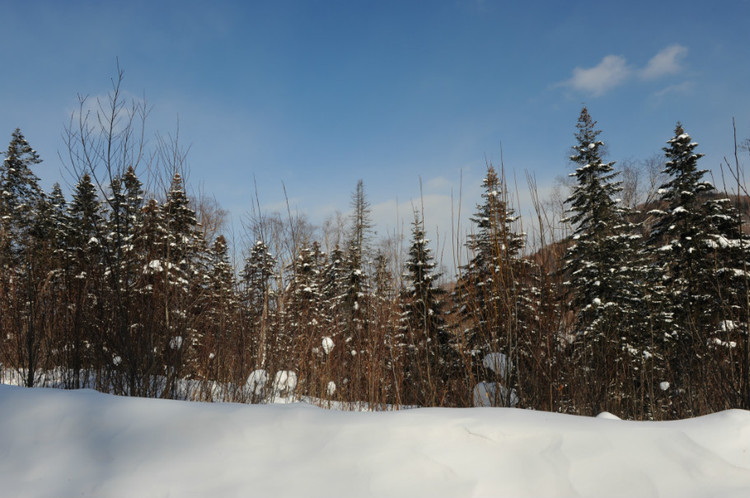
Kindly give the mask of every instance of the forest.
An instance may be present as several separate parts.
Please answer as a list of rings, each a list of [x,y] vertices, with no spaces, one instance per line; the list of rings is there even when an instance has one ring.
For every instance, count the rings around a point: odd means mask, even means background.
[[[76,113],[63,133],[67,147],[66,167],[79,179],[68,199],[59,185],[44,193],[34,168],[42,161],[19,129],[12,134],[0,171],[0,376],[20,378],[23,385],[89,388],[120,395],[256,403],[290,392],[324,402],[365,403],[373,407],[447,406],[504,406],[585,415],[606,411],[632,420],[664,420],[691,417],[731,408],[750,409],[750,343],[748,337],[750,239],[747,234],[747,197],[738,155],[746,151],[740,143],[725,167],[731,186],[714,187],[701,167],[699,146],[678,122],[666,145],[647,197],[636,204],[626,198],[629,177],[608,160],[597,124],[584,106],[571,134],[573,171],[561,218],[550,215],[548,202],[533,195],[539,235],[533,245],[520,227],[502,167],[488,166],[467,238],[457,243],[467,256],[454,275],[440,275],[419,208],[404,246],[375,239],[363,181],[354,188],[349,218],[315,228],[303,216],[268,214],[255,209],[246,226],[248,242],[236,264],[222,224],[224,213],[215,201],[188,195],[183,151],[176,142],[161,138],[153,150],[147,150],[141,133],[146,109],[122,99],[117,82],[108,101],[98,103],[96,114]]]

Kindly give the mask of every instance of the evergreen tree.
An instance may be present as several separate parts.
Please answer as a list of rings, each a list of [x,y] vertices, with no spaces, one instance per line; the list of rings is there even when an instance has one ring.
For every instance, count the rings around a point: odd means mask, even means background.
[[[574,308],[579,311],[581,332],[585,334],[601,317],[617,292],[611,269],[622,262],[617,254],[612,254],[609,250],[622,224],[623,210],[618,206],[616,195],[621,190],[619,182],[615,180],[617,174],[613,169],[614,162],[604,163],[601,157],[605,144],[597,138],[601,131],[595,128],[596,124],[584,106],[577,124],[576,144],[573,148],[575,153],[569,159],[579,167],[570,175],[578,180],[566,202],[570,206],[567,220],[574,228],[573,243],[566,257],[566,272],[570,279],[570,286],[574,293]]]
[[[62,269],[65,263],[61,260],[66,257],[67,241],[67,236],[70,226],[70,222],[67,211],[67,203],[59,183],[55,183],[49,196],[48,203],[49,208],[42,219],[47,221],[47,227],[44,231],[52,235],[56,259],[58,260],[57,267]]]
[[[54,366],[68,365],[68,355],[70,351],[68,347],[68,332],[71,328],[69,301],[69,291],[73,277],[70,263],[72,258],[68,252],[68,232],[70,228],[68,218],[66,201],[59,184],[57,182],[53,187],[51,195],[41,204],[40,215],[41,226],[39,232],[44,234],[45,242],[45,257],[49,270],[47,282],[44,287],[43,297],[46,307],[44,315],[50,335],[50,350],[49,354],[51,362]],[[66,386],[72,386],[75,380],[65,378]]]
[[[370,360],[368,356],[372,348],[370,333],[371,308],[368,269],[370,250],[369,245],[372,227],[369,204],[366,199],[363,182],[359,180],[355,191],[352,196],[352,218],[347,250],[345,254],[344,264],[346,276],[341,312],[343,311],[344,339],[349,355],[341,366],[343,370],[348,372],[342,381],[353,397],[362,395],[367,389],[366,370]],[[343,347],[336,352],[342,354]]]
[[[337,244],[329,254],[322,272],[322,288],[321,288],[323,303],[322,317],[330,337],[340,341],[343,346],[335,349],[335,357],[339,359],[347,358],[344,354],[345,345],[350,344],[351,340],[350,336],[345,336],[348,329],[348,319],[345,312],[345,300],[348,287],[348,273],[345,254]]]
[[[31,169],[42,161],[32,148],[18,128],[13,132],[11,141],[5,155],[0,172],[0,255],[5,266],[12,267],[18,265],[23,258],[23,254],[28,248],[34,223],[39,205],[43,197],[43,193],[38,184],[39,180]]]
[[[31,169],[42,161],[17,128],[13,133],[0,170],[0,266],[3,270],[0,280],[0,295],[5,296],[3,314],[7,313],[2,339],[7,344],[2,349],[6,356],[5,362],[16,365],[24,375],[26,385],[31,388],[34,384],[36,369],[43,353],[42,349],[44,338],[38,318],[39,294],[50,270],[44,262],[46,239],[42,229],[45,224],[39,216],[46,197],[38,184],[38,178]]]
[[[315,242],[302,248],[296,262],[292,279],[286,290],[288,296],[286,310],[287,326],[281,349],[287,363],[284,368],[299,367],[303,377],[308,379],[307,386],[310,395],[319,396],[325,393],[325,384],[318,371],[325,360],[326,353],[321,349],[322,339],[329,334],[321,317],[324,305],[322,291],[325,254],[321,252],[319,243]]]
[[[347,285],[344,303],[353,323],[352,327],[359,332],[352,331],[353,336],[363,332],[366,313],[366,298],[368,293],[367,274],[365,266],[368,258],[370,233],[372,229],[372,223],[370,217],[370,207],[365,195],[363,181],[359,180],[355,191],[352,197],[352,222],[346,262],[347,270]]]
[[[147,395],[148,383],[139,382],[149,372],[154,372],[156,362],[151,335],[158,328],[154,323],[154,283],[152,274],[157,266],[151,262],[160,262],[157,248],[163,229],[160,210],[155,202],[145,210],[143,187],[133,167],[128,167],[124,175],[114,177],[110,185],[110,194],[108,198],[107,229],[104,257],[106,262],[108,315],[105,339],[109,355],[102,360],[114,371],[113,380],[104,379],[116,386],[116,391],[133,395]],[[145,213],[149,214],[150,228],[144,227]],[[122,385],[122,372],[127,372],[127,385]]]
[[[412,234],[405,276],[407,284],[401,295],[401,325],[405,340],[404,363],[405,394],[409,403],[437,406],[443,404],[448,380],[455,363],[449,334],[446,329],[444,318],[444,291],[435,284],[440,275],[435,271],[436,265],[431,254],[425,234],[423,223],[418,212],[415,211],[412,227]]]
[[[611,404],[633,393],[633,360],[640,362],[643,353],[641,340],[643,325],[637,304],[642,298],[642,292],[637,285],[639,279],[634,272],[641,268],[635,258],[637,236],[633,235],[617,196],[622,189],[613,168],[614,162],[605,163],[602,159],[605,144],[597,138],[601,132],[584,106],[579,117],[571,161],[577,165],[576,172],[571,174],[577,181],[566,203],[570,206],[567,220],[574,228],[572,243],[566,254],[564,270],[572,297],[573,310],[577,318],[577,332],[574,345],[576,375],[582,375],[580,385],[586,390],[583,396],[585,405],[577,407],[596,414],[602,410],[621,411],[621,407]],[[610,378],[608,384],[593,379]]]
[[[276,264],[276,260],[270,252],[268,247],[262,240],[258,240],[253,246],[249,255],[245,260],[244,268],[240,275],[243,286],[243,305],[249,314],[255,317],[260,317],[268,305],[268,299]]]
[[[176,379],[189,372],[196,367],[195,346],[201,341],[202,333],[197,327],[197,303],[201,301],[206,267],[205,259],[207,251],[203,234],[198,228],[197,217],[189,202],[181,176],[175,172],[163,209],[166,228],[165,238],[162,243],[167,288],[164,297],[164,327],[167,334],[166,344],[163,345],[168,365],[168,389],[172,389]]]
[[[93,345],[97,350],[101,350],[102,302],[103,291],[102,284],[103,273],[102,264],[102,238],[103,218],[95,187],[88,174],[84,174],[76,186],[68,211],[69,231],[68,229],[69,267],[72,278],[69,283],[69,307],[71,311],[71,326],[67,348],[69,353],[68,364],[73,374],[72,388],[81,388],[79,373],[84,366],[92,364],[94,352],[90,350]]]
[[[659,299],[666,309],[658,323],[667,340],[666,348],[671,374],[670,382],[674,415],[687,416],[704,412],[706,400],[716,397],[702,390],[702,383],[717,373],[706,364],[732,355],[716,354],[735,342],[731,339],[744,328],[738,325],[746,320],[745,298],[746,294],[747,237],[742,234],[739,216],[727,198],[718,195],[712,183],[702,180],[707,171],[698,168],[698,161],[703,155],[695,151],[697,145],[678,122],[674,135],[664,149],[667,161],[664,170],[669,180],[659,189],[661,204],[665,207],[651,212],[655,219],[650,241],[655,263],[654,284],[660,291]],[[716,385],[723,386],[736,374],[730,373]],[[722,361],[721,365],[728,365],[737,368],[735,361]]]
[[[122,363],[125,371],[127,384],[117,387],[124,393],[134,396],[156,396],[160,393],[159,387],[152,382],[156,375],[163,375],[165,367],[164,350],[170,339],[166,333],[165,316],[169,311],[169,285],[166,273],[170,264],[164,256],[164,242],[167,237],[167,225],[162,208],[155,199],[150,199],[142,209],[141,219],[133,241],[136,260],[142,266],[137,270],[139,275],[132,289],[134,303],[132,309],[128,306],[127,311],[120,315],[120,333],[111,337],[116,346],[112,352]],[[128,299],[123,299],[122,304],[126,304]]]
[[[472,257],[460,271],[455,299],[459,307],[465,356],[471,359],[473,374],[481,380],[498,381],[510,386],[511,378],[500,379],[482,364],[487,353],[500,352],[515,361],[518,354],[518,342],[524,304],[523,281],[527,272],[521,254],[524,244],[524,235],[516,232],[512,226],[518,218],[507,202],[507,193],[504,182],[498,175],[493,166],[489,165],[482,186],[482,203],[477,205],[477,212],[470,218],[477,230],[469,235],[466,245]],[[510,375],[513,369],[507,369],[506,373]]]
[[[201,327],[204,332],[196,346],[199,359],[198,371],[202,377],[225,383],[234,382],[240,379],[244,372],[237,372],[232,347],[236,339],[238,325],[236,319],[237,304],[234,271],[229,260],[228,248],[225,236],[219,235],[210,249],[209,259],[208,286]]]
[[[400,358],[404,349],[398,345],[403,342],[403,334],[399,329],[399,318],[400,312],[399,295],[394,276],[389,266],[387,258],[382,251],[378,251],[374,260],[373,299],[373,325],[370,332],[372,338],[370,354],[373,362],[375,360],[382,371],[381,375],[372,375],[374,392],[371,399],[378,395],[387,403],[398,405],[402,404],[400,379],[403,374],[400,363]]]
[[[259,368],[265,368],[268,351],[268,329],[276,310],[275,295],[272,290],[275,270],[277,262],[264,241],[258,240],[253,246],[249,255],[245,260],[244,268],[240,276],[241,280],[241,305],[243,322],[235,350],[243,371],[250,360]],[[248,352],[250,356],[246,358]]]

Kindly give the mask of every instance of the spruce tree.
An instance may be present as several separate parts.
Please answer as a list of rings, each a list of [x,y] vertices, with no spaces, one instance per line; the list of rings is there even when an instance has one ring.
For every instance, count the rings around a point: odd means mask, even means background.
[[[359,180],[355,191],[352,196],[352,206],[351,225],[346,262],[347,272],[347,285],[344,304],[352,322],[352,329],[350,333],[360,342],[364,339],[361,335],[366,327],[366,312],[368,288],[366,265],[369,254],[369,243],[372,227],[370,216],[370,207],[365,195],[363,180]]]
[[[575,375],[581,375],[579,400],[585,405],[576,407],[595,414],[605,409],[622,412],[622,407],[613,405],[633,393],[634,375],[638,368],[633,363],[640,363],[643,353],[642,334],[644,325],[639,318],[638,302],[642,299],[642,291],[638,285],[639,279],[634,272],[641,268],[636,259],[638,238],[626,220],[626,211],[620,205],[617,194],[622,190],[611,162],[604,162],[602,158],[605,148],[595,123],[584,106],[578,119],[575,145],[570,159],[578,168],[570,175],[576,179],[571,195],[566,201],[569,206],[568,222],[573,226],[573,237],[565,258],[564,272],[572,298],[572,310],[576,316],[576,331],[574,345]],[[602,377],[612,379],[607,383],[601,382]]]
[[[7,357],[4,362],[15,365],[24,376],[26,386],[33,387],[35,380],[35,374],[41,356],[44,339],[37,315],[39,292],[48,275],[49,268],[45,264],[46,235],[42,229],[44,222],[39,215],[46,198],[38,183],[38,178],[31,169],[42,161],[17,128],[13,133],[0,170],[0,266],[3,270],[0,280],[0,295],[5,296],[6,330],[2,331],[2,340],[9,344],[2,348]]]
[[[261,240],[257,240],[246,259],[243,270],[240,275],[241,283],[241,306],[242,324],[241,331],[237,338],[236,349],[241,367],[244,371],[251,363],[258,368],[265,368],[268,351],[268,329],[273,320],[273,316],[276,312],[276,296],[273,290],[274,277],[277,261],[270,251],[267,244]]]
[[[220,382],[237,382],[245,372],[238,372],[234,360],[234,347],[238,326],[236,318],[237,303],[234,271],[229,259],[228,246],[224,235],[219,235],[211,247],[209,254],[208,287],[206,291],[204,310],[201,314],[201,320],[203,333],[196,343],[196,349],[198,353],[198,372],[201,377]]]
[[[164,350],[168,367],[168,388],[174,388],[174,381],[195,367],[196,359],[194,346],[201,341],[202,333],[197,327],[197,311],[196,305],[204,295],[202,286],[206,272],[206,257],[207,251],[203,234],[198,228],[197,216],[188,199],[183,181],[178,172],[174,174],[163,209],[166,226],[166,236],[162,243],[167,288],[164,297],[164,327],[168,335]]]
[[[5,154],[5,158],[0,169],[0,255],[3,259],[4,266],[13,267],[13,264],[18,265],[23,257],[23,252],[29,248],[32,229],[35,221],[38,207],[43,197],[43,193],[38,184],[39,180],[31,168],[42,162],[35,150],[34,151],[18,128],[13,132],[11,141]]]
[[[404,360],[404,374],[406,402],[434,406],[444,404],[447,384],[455,364],[451,342],[444,318],[444,292],[437,284],[437,280],[440,276],[428,245],[422,220],[416,209],[412,226],[411,244],[405,266],[405,286],[401,296],[401,325],[405,343]]]
[[[699,169],[698,162],[703,155],[695,151],[698,145],[678,122],[674,134],[664,149],[667,160],[664,171],[669,180],[659,189],[662,208],[650,212],[656,219],[649,239],[654,261],[653,283],[661,290],[659,298],[664,308],[659,324],[667,340],[665,345],[670,371],[672,416],[688,416],[704,412],[706,401],[717,397],[705,391],[704,382],[729,365],[729,370],[739,368],[730,351],[744,327],[742,323],[746,321],[746,295],[747,237],[742,233],[739,215],[726,197],[718,193],[712,184],[703,179],[708,170]],[[723,389],[737,373],[726,371],[716,385]],[[716,361],[721,366],[716,369],[707,365]]]
[[[292,279],[285,291],[287,295],[286,315],[287,325],[284,336],[280,338],[280,349],[286,362],[280,366],[285,369],[299,368],[302,376],[308,379],[307,387],[309,395],[320,396],[325,393],[325,381],[330,380],[321,378],[320,370],[325,362],[327,353],[322,349],[322,339],[329,336],[334,342],[338,340],[326,327],[322,317],[324,304],[322,291],[323,281],[323,270],[326,258],[317,241],[310,244],[305,244],[300,253],[294,266]]]
[[[97,197],[96,188],[88,174],[84,174],[76,185],[72,200],[68,208],[68,245],[71,259],[69,268],[72,273],[69,289],[69,304],[72,316],[68,347],[69,355],[69,367],[73,370],[73,388],[81,387],[79,373],[84,365],[92,363],[94,352],[88,351],[86,346],[101,350],[103,291],[102,279],[104,274],[102,257],[103,239],[103,220],[100,203]]]
[[[498,175],[493,166],[489,165],[482,186],[482,203],[477,205],[476,212],[471,218],[477,230],[469,235],[466,246],[472,256],[468,264],[461,268],[454,299],[459,307],[459,317],[462,328],[464,355],[471,360],[471,368],[476,380],[500,382],[508,386],[515,384],[515,379],[510,379],[514,369],[506,369],[506,378],[498,378],[497,373],[485,367],[483,358],[490,353],[502,353],[515,364],[518,358],[519,334],[523,327],[526,299],[523,282],[527,273],[526,263],[521,259],[521,252],[524,246],[524,235],[516,232],[514,227],[517,217],[507,202],[507,193],[504,182]]]

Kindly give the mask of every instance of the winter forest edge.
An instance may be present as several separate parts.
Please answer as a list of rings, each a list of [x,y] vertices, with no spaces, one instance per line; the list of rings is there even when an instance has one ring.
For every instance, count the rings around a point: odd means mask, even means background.
[[[403,258],[398,247],[375,241],[363,182],[356,184],[348,222],[314,230],[303,216],[254,213],[247,225],[249,243],[237,268],[232,267],[228,240],[220,234],[222,211],[215,203],[187,196],[183,153],[176,141],[158,140],[154,151],[144,150],[143,127],[147,112],[139,102],[127,102],[119,95],[121,73],[107,102],[99,102],[97,115],[75,114],[64,131],[67,148],[66,167],[79,179],[68,201],[59,185],[45,193],[34,170],[41,160],[19,129],[13,133],[0,172],[0,381],[75,389],[85,387],[120,395],[257,403],[279,396],[296,396],[338,406],[507,406],[584,415],[606,411],[631,420],[664,420],[691,417],[732,408],[750,409],[750,343],[748,335],[750,239],[746,228],[747,197],[738,160],[725,166],[735,188],[716,189],[701,168],[698,145],[678,122],[643,198],[635,202],[627,173],[608,161],[597,124],[584,106],[574,130],[570,192],[558,213],[532,189],[540,237],[532,251],[509,198],[503,169],[488,165],[469,235],[460,244],[468,257],[455,276],[441,279],[420,211],[415,210]]]

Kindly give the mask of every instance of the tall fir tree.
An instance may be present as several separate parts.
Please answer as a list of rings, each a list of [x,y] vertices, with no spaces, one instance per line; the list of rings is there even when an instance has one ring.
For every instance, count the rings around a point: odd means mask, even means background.
[[[716,397],[701,388],[701,381],[712,377],[723,368],[710,368],[709,364],[719,361],[722,367],[730,365],[734,372],[727,372],[716,384],[724,387],[736,374],[739,364],[723,351],[736,344],[746,319],[748,239],[741,231],[741,219],[727,198],[717,192],[713,185],[703,179],[708,170],[699,169],[698,162],[703,155],[695,151],[697,145],[678,122],[673,137],[667,142],[665,170],[668,180],[659,190],[662,208],[651,211],[655,221],[649,242],[654,261],[653,285],[661,291],[658,297],[664,308],[658,323],[666,339],[665,349],[670,369],[672,416],[688,416],[705,412],[707,400]]]
[[[455,357],[450,335],[446,327],[444,316],[444,291],[436,284],[440,274],[436,272],[436,264],[429,248],[420,214],[415,210],[412,226],[411,243],[405,267],[405,286],[401,298],[401,324],[404,341],[403,361],[404,365],[404,393],[407,403],[413,403],[424,406],[440,406],[446,402],[447,388],[450,376],[455,374]]]
[[[8,357],[6,362],[17,366],[24,377],[26,386],[34,386],[36,370],[43,352],[44,335],[38,319],[40,291],[47,277],[48,269],[46,265],[44,252],[47,234],[43,233],[44,222],[39,214],[46,199],[32,168],[41,162],[40,157],[27,141],[20,130],[16,129],[13,133],[0,170],[0,266],[4,270],[0,278],[1,294],[5,296],[6,329],[2,337],[6,343],[2,349]]]
[[[369,256],[369,244],[371,235],[372,225],[369,203],[366,198],[363,181],[359,180],[352,196],[352,204],[351,226],[346,256],[347,276],[347,286],[344,301],[347,311],[352,321],[352,336],[362,340],[357,335],[363,333],[366,325],[366,312],[368,288],[366,264]]]
[[[182,178],[179,173],[174,173],[163,209],[166,226],[166,236],[162,243],[167,292],[164,296],[164,326],[168,336],[164,349],[168,373],[167,388],[173,389],[177,378],[194,370],[196,365],[195,346],[202,340],[202,331],[197,328],[197,313],[199,309],[197,305],[205,296],[203,284],[207,265],[206,259],[207,249],[203,234],[198,228],[196,212],[190,205]]]
[[[195,346],[197,351],[198,361],[197,370],[200,378],[227,383],[237,383],[245,372],[237,371],[238,364],[234,361],[234,345],[238,332],[237,309],[238,304],[234,272],[229,258],[228,245],[224,236],[220,235],[215,240],[210,249],[207,279],[208,284],[201,314],[200,326],[203,331]]]
[[[76,186],[68,211],[69,228],[68,233],[68,244],[72,277],[69,287],[70,310],[72,314],[68,348],[69,354],[69,365],[73,374],[73,388],[81,387],[79,374],[84,366],[94,364],[94,358],[102,349],[103,315],[104,273],[102,253],[103,241],[103,219],[95,185],[88,174],[83,174]]]
[[[643,353],[641,339],[643,323],[638,319],[639,311],[636,304],[642,297],[635,272],[641,267],[636,259],[638,238],[632,231],[626,219],[626,211],[620,204],[618,197],[621,185],[613,168],[614,162],[604,162],[602,158],[606,146],[598,137],[602,132],[596,128],[596,124],[584,106],[578,119],[575,145],[570,159],[578,167],[570,176],[577,178],[571,196],[565,201],[569,206],[568,222],[574,227],[571,245],[565,256],[564,270],[572,297],[572,310],[575,314],[577,328],[574,344],[574,376],[580,376],[583,393],[575,410],[596,413],[606,410],[623,412],[617,400],[633,393],[633,361],[640,362]],[[609,378],[610,382],[593,381],[604,377]]]

